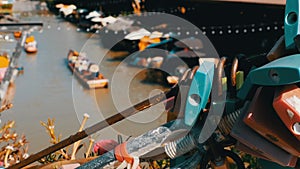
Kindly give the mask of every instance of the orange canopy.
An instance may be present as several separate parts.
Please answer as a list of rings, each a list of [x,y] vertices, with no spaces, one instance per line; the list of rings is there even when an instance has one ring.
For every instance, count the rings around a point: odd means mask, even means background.
[[[150,38],[149,36],[145,36],[141,39],[140,40],[140,41],[138,45],[139,46],[139,50],[142,51],[145,49],[146,49],[147,46],[152,43],[158,43],[160,42],[160,38]]]
[[[34,36],[30,36],[26,38],[26,43],[34,42],[35,40]]]
[[[8,58],[4,56],[0,56],[0,68],[5,68],[9,66],[9,62]]]

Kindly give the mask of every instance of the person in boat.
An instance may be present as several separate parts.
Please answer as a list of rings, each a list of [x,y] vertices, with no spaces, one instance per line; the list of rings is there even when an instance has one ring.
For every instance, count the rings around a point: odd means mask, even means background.
[[[100,75],[99,70],[99,66],[95,64],[90,64],[89,68],[89,72],[91,72],[91,75],[90,73],[89,79],[93,79],[99,77],[99,73]]]
[[[24,67],[22,65],[21,67],[17,66],[14,68],[18,70],[18,75],[25,73],[24,72]]]
[[[30,36],[26,38],[24,47],[26,51],[26,52],[30,52],[30,53],[38,51],[37,50],[37,43],[34,37],[35,36]]]
[[[86,60],[79,60],[79,64],[80,64],[78,68],[78,71],[82,74],[86,74],[88,70],[88,68],[89,62]]]
[[[99,72],[99,66],[93,63],[91,63],[90,65],[89,63],[88,69],[82,74],[84,75],[86,79],[90,80],[97,79],[103,79],[102,73],[101,75]]]
[[[86,53],[80,53],[78,56],[78,60],[87,60],[87,58]]]
[[[29,46],[32,47],[36,47],[37,46],[37,42],[35,41],[31,41],[33,42],[28,42],[27,44],[28,48]]]
[[[78,60],[79,53],[76,51],[74,51],[72,55],[73,56],[68,57],[68,61],[71,65],[74,69],[76,63]]]
[[[72,56],[68,59],[69,63],[71,63],[73,67],[74,67],[77,60],[78,60],[77,56]]]

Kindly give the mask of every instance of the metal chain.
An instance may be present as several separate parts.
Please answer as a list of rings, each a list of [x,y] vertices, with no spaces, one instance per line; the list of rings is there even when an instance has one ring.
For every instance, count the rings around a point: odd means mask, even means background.
[[[281,33],[284,29],[284,25],[283,21],[275,21],[271,22],[269,21],[268,23],[264,22],[255,23],[247,24],[222,25],[202,26],[198,26],[199,29],[194,29],[192,30],[182,27],[169,27],[168,30],[178,35],[186,34],[187,35],[197,35],[200,33],[199,28],[201,30],[203,34],[210,36],[215,36],[238,35],[242,35],[259,33],[263,33],[275,31],[276,32],[281,31]],[[165,13],[165,12],[160,13],[158,12],[151,12],[149,13],[144,13],[143,12],[142,17],[150,17],[154,15],[159,15]],[[105,29],[105,33],[107,33],[111,31],[115,34],[118,34],[118,32],[107,29]],[[127,17],[131,18],[135,16],[134,15],[130,15]],[[156,28],[154,27],[149,28],[154,31]],[[123,31],[124,35],[125,34],[129,33],[127,31]]]
[[[210,36],[238,35],[242,35],[260,33],[270,32],[272,31],[279,32],[284,30],[284,26],[283,23],[273,22],[275,23],[269,24],[265,24],[261,23],[261,24],[242,25],[238,25],[218,26],[204,26],[200,27],[200,31],[201,30],[203,34]],[[198,35],[200,32],[196,30],[187,30],[177,27],[175,34],[187,34],[187,35],[191,34]],[[112,30],[110,30],[105,29],[105,33],[107,33]],[[124,31],[124,35],[125,34],[129,33],[126,31]],[[116,31],[114,34],[118,34]]]
[[[270,24],[261,23],[261,24],[240,25],[236,25],[220,26],[212,26],[206,27],[204,26],[200,28],[203,33],[203,34],[210,35],[230,35],[249,34],[260,33],[274,31],[280,31],[284,30],[284,26],[283,23],[275,22],[274,22]]]

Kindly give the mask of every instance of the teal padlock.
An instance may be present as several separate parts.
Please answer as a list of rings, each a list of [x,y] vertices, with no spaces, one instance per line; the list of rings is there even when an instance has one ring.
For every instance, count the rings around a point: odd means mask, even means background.
[[[299,2],[298,0],[286,0],[286,5],[284,23],[284,32],[286,48],[288,49],[292,49],[295,48],[295,40],[297,40],[300,35],[299,15],[300,11]]]
[[[245,100],[248,95],[253,87],[253,85],[266,86],[278,86],[292,84],[300,82],[300,54],[295,54],[293,55],[287,56],[273,61],[261,67],[253,69],[248,75],[242,87],[238,92],[237,97],[242,100]]]
[[[196,72],[192,81],[188,94],[186,103],[184,120],[185,124],[189,126],[193,126],[195,123],[200,113],[205,107],[208,101],[212,88],[214,73],[214,63],[212,62],[204,61]]]
[[[284,57],[271,62],[263,66],[258,68],[251,71],[249,75],[252,84],[254,84],[262,86],[276,86],[292,84],[300,82],[300,54],[297,54],[285,57]]]

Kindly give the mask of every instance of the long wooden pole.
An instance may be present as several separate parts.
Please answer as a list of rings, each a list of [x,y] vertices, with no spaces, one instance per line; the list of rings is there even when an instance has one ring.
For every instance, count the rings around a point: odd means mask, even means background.
[[[166,99],[176,95],[178,91],[178,85],[174,85],[171,89],[167,91],[152,97],[137,104],[132,107],[128,108],[125,110],[106,119],[100,122],[99,122],[92,126],[88,128],[69,137],[56,144],[49,147],[40,151],[39,153],[33,154],[26,159],[16,164],[9,167],[9,169],[19,169],[32,163],[46,156],[78,141],[87,137],[92,134],[120,121],[150,107],[162,102],[166,100]]]

